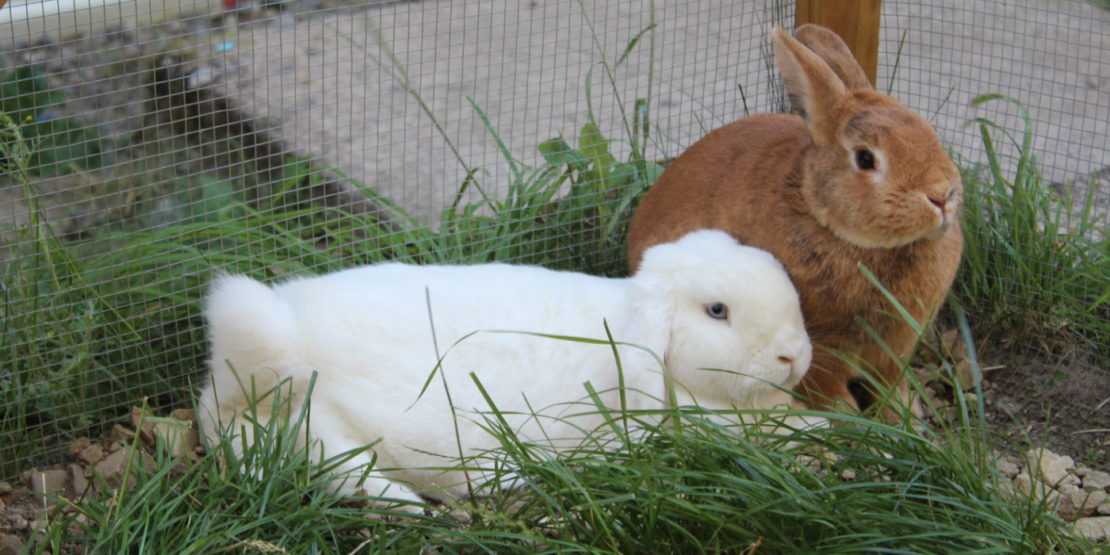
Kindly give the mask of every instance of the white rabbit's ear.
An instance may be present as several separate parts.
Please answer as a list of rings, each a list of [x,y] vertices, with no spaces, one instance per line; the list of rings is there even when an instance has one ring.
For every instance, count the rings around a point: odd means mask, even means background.
[[[828,63],[781,28],[776,28],[772,35],[774,54],[781,73],[786,91],[790,99],[792,109],[805,119],[814,141],[820,146],[828,146],[834,144],[836,139],[835,133],[836,123],[832,109],[836,102],[847,93],[845,84]]]

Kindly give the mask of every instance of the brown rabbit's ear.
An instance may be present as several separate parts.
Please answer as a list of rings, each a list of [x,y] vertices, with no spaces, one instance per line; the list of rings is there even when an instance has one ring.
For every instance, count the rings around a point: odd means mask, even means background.
[[[821,145],[829,145],[835,143],[835,123],[832,119],[831,109],[838,100],[848,92],[844,83],[824,60],[781,28],[775,28],[772,34],[772,41],[775,57],[784,81],[785,88],[791,102],[791,108],[805,119],[815,142]]]
[[[827,28],[812,24],[806,24],[796,29],[794,35],[796,39],[824,60],[842,81],[849,91],[866,90],[874,90],[872,84],[844,41],[835,33]]]

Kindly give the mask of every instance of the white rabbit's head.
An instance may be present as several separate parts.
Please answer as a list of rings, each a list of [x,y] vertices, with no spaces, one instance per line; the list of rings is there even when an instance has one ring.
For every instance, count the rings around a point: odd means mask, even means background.
[[[674,243],[657,245],[646,252],[640,270],[634,278],[634,304],[639,303],[631,323],[647,340],[644,345],[664,345],[662,354],[672,377],[698,399],[724,400],[738,407],[750,407],[776,386],[791,388],[800,381],[810,364],[812,350],[804,325],[797,292],[781,264],[766,251],[741,245],[726,233],[714,230],[702,230],[688,234]]]

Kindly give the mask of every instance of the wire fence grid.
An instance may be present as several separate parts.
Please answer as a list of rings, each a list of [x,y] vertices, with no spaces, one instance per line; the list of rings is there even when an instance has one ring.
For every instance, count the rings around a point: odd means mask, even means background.
[[[102,433],[144,398],[159,406],[181,405],[203,374],[204,338],[196,303],[212,270],[261,269],[270,275],[327,270],[353,263],[410,224],[435,228],[445,210],[507,197],[519,172],[545,164],[540,144],[557,136],[578,147],[584,125],[594,121],[616,160],[626,160],[635,147],[650,162],[673,158],[707,131],[749,113],[780,111],[785,107],[766,37],[773,26],[793,26],[792,2],[678,2],[425,0],[410,2],[317,0],[142,3],[99,8],[97,2],[54,16],[51,2],[10,1],[0,12],[0,108],[11,121],[0,160],[0,281],[6,305],[0,359],[0,477],[60,459],[70,439]],[[991,92],[1013,96],[1028,106],[1036,131],[1035,152],[1047,182],[1095,188],[1100,207],[1110,206],[1110,129],[1110,9],[1082,0],[1014,3],[892,0],[884,3],[878,86],[929,118],[954,155],[970,164],[985,162],[978,130],[966,122],[979,115],[1016,130],[1022,122],[1004,105],[970,106],[973,97]],[[345,239],[342,214],[368,214],[385,229],[372,241],[324,257],[319,252]],[[286,242],[236,223],[256,221],[265,205],[267,222],[290,233],[303,219],[317,217],[317,233]],[[533,259],[573,268],[579,261],[537,239]],[[633,125],[647,114],[647,144],[635,145]],[[619,244],[597,244],[604,257],[620,257]],[[400,248],[389,255],[404,258],[415,254]]]

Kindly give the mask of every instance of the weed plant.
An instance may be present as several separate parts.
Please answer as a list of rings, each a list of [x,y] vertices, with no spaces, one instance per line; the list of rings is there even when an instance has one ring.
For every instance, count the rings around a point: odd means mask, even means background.
[[[654,411],[609,410],[597,405],[609,423],[589,433],[579,448],[555,457],[546,447],[524,441],[501,421],[494,405],[484,415],[485,428],[499,440],[501,449],[456,463],[471,468],[512,470],[503,483],[473,484],[476,497],[423,507],[424,513],[399,512],[405,507],[387,499],[341,498],[327,492],[329,472],[356,452],[313,463],[308,455],[314,447],[307,430],[313,414],[310,403],[294,404],[285,383],[260,394],[240,421],[257,441],[244,447],[235,429],[208,446],[209,455],[184,464],[158,448],[152,461],[127,467],[132,482],[103,499],[92,495],[75,505],[60,504],[34,547],[41,552],[74,548],[96,552],[132,551],[190,553],[258,550],[280,552],[514,552],[683,553],[706,552],[821,553],[874,552],[934,553],[1093,552],[1094,544],[1072,537],[1043,500],[1019,494],[997,470],[975,405],[960,404],[960,420],[933,428],[887,425],[853,416],[830,416],[841,425],[774,435],[723,423],[738,413],[677,406]],[[747,415],[770,423],[782,415],[773,411]],[[264,402],[270,413],[288,416],[269,420],[257,417]],[[644,431],[644,440],[630,440],[624,432],[631,428]]]
[[[1025,125],[1018,136],[986,119],[977,119],[988,161],[986,168],[974,168],[964,174],[966,190],[964,219],[965,251],[962,269],[955,286],[956,293],[969,310],[981,345],[996,344],[1003,348],[1033,344],[1050,352],[1076,345],[1103,358],[1110,357],[1110,241],[1107,231],[1108,209],[1095,205],[1096,182],[1084,187],[1065,186],[1057,190],[1044,181],[1037,168],[1032,149],[1033,127],[1025,107],[1013,99],[989,95],[978,98],[975,103],[1009,102],[1019,110]],[[1003,168],[1014,167],[1011,175]],[[1007,153],[1012,164],[1005,165]]]

